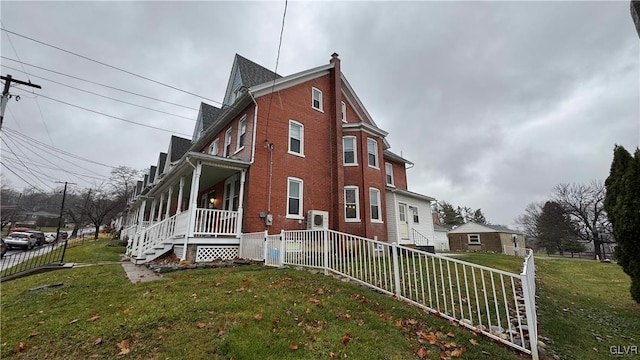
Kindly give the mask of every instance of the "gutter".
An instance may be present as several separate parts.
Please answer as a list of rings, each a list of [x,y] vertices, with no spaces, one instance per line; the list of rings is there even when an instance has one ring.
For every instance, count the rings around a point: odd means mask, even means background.
[[[257,119],[258,109],[258,105],[255,99],[255,98],[249,89],[248,88],[247,92],[250,96],[252,100],[255,105],[254,114],[253,133],[252,148],[250,164],[254,164],[255,155],[256,143]]]

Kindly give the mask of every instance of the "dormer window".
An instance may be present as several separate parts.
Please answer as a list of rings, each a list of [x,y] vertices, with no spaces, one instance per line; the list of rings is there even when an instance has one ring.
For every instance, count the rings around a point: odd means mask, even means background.
[[[322,111],[323,111],[322,104],[322,91],[316,88],[312,88],[312,107],[317,110]]]

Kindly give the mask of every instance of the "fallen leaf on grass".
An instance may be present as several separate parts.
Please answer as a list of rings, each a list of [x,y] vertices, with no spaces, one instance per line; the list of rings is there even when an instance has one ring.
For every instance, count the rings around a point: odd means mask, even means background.
[[[402,320],[399,319],[398,321],[397,319],[395,323],[396,327],[401,328],[402,326]]]
[[[345,345],[347,345],[351,340],[351,338],[347,335],[343,335],[341,339],[341,342]]]
[[[59,296],[56,294],[55,296],[54,294],[51,298],[52,301],[55,301],[59,299]]]
[[[425,333],[420,331],[417,335],[422,339],[430,343],[428,344],[434,345],[437,341],[437,336],[432,332],[431,332],[428,334]]]
[[[100,337],[93,341],[94,346],[96,346],[102,343],[102,338]]]
[[[33,332],[31,333],[29,333],[28,337],[34,337],[40,334]]]
[[[258,321],[262,320],[262,314],[256,314],[254,317],[255,320]]]
[[[410,325],[414,325],[417,324],[417,320],[413,319],[410,319],[406,320],[406,323]]]
[[[458,357],[462,356],[465,351],[466,351],[466,347],[462,346],[460,348],[456,349],[451,352],[451,357]]]
[[[250,285],[251,282],[248,280],[244,280],[242,283],[245,287]]]
[[[296,350],[298,349],[298,345],[296,343],[292,342],[291,344],[290,342],[290,349],[292,350]]]
[[[340,314],[336,314],[336,318],[345,319],[350,319],[351,317],[351,315],[350,314],[346,314],[338,313]]]
[[[479,344],[478,341],[477,341],[474,339],[469,339],[469,341],[472,345],[477,346]]]
[[[22,342],[20,342],[13,350],[16,354],[22,351],[26,348],[26,343]]]
[[[219,328],[218,331],[218,336],[223,336],[225,334],[225,330],[223,328]]]
[[[450,332],[446,334],[448,337],[452,338],[456,337],[454,336],[456,335],[451,332]]]
[[[75,319],[71,321],[67,324],[72,324],[77,322],[78,320],[79,319]]]
[[[40,321],[39,320],[38,325],[44,325],[45,323],[45,321]]]
[[[197,322],[196,326],[200,329],[208,327],[207,326],[207,324],[203,322]]]
[[[129,345],[130,342],[129,339],[125,339],[120,342],[115,344],[115,346],[121,351],[116,355],[125,355],[129,353],[130,352]]]
[[[242,322],[242,326],[245,330],[248,326],[248,323],[244,322],[243,324]]]
[[[427,350],[424,348],[420,348],[414,353],[420,358],[425,358],[427,354]]]
[[[90,318],[86,320],[91,322],[96,320],[100,317],[98,313],[96,313]]]

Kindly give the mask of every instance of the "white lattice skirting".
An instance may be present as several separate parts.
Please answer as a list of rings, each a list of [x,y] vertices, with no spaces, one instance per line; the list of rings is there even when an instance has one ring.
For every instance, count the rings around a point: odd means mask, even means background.
[[[208,262],[216,260],[228,260],[237,258],[239,255],[239,246],[197,246],[196,257],[196,262]]]

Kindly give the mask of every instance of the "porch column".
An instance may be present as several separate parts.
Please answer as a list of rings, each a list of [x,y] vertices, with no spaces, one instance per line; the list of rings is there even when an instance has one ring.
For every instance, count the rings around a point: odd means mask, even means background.
[[[170,214],[171,200],[173,190],[173,186],[171,187],[170,187],[168,191],[167,202],[166,206],[165,219],[168,218],[169,218]]]
[[[135,235],[136,244],[137,252],[137,258],[140,258],[142,255],[141,232],[143,224],[144,218],[145,209],[147,201],[147,199],[143,200],[141,205],[139,209],[139,212],[138,223]]]
[[[185,238],[183,256],[180,260],[186,260],[187,249],[188,241],[189,237],[193,237],[196,219],[197,206],[199,189],[199,185],[202,168],[202,162],[199,160],[193,172],[192,176],[191,189],[190,193],[189,202],[187,222],[188,226],[187,230],[187,234]]]
[[[161,215],[162,216],[164,201],[164,193],[162,193],[160,198],[158,210],[156,219],[157,221],[161,221],[162,219]]]
[[[181,207],[182,207],[182,203],[184,184],[184,176],[180,177],[179,190],[177,202],[177,209],[176,214],[180,214],[182,210]]]
[[[242,230],[243,214],[243,210],[244,188],[246,172],[244,168],[241,172],[240,181],[239,200],[237,226],[236,232],[236,236],[240,236]]]
[[[152,204],[149,213],[149,223],[151,226],[154,222],[154,218],[157,201],[156,198],[153,198]]]

